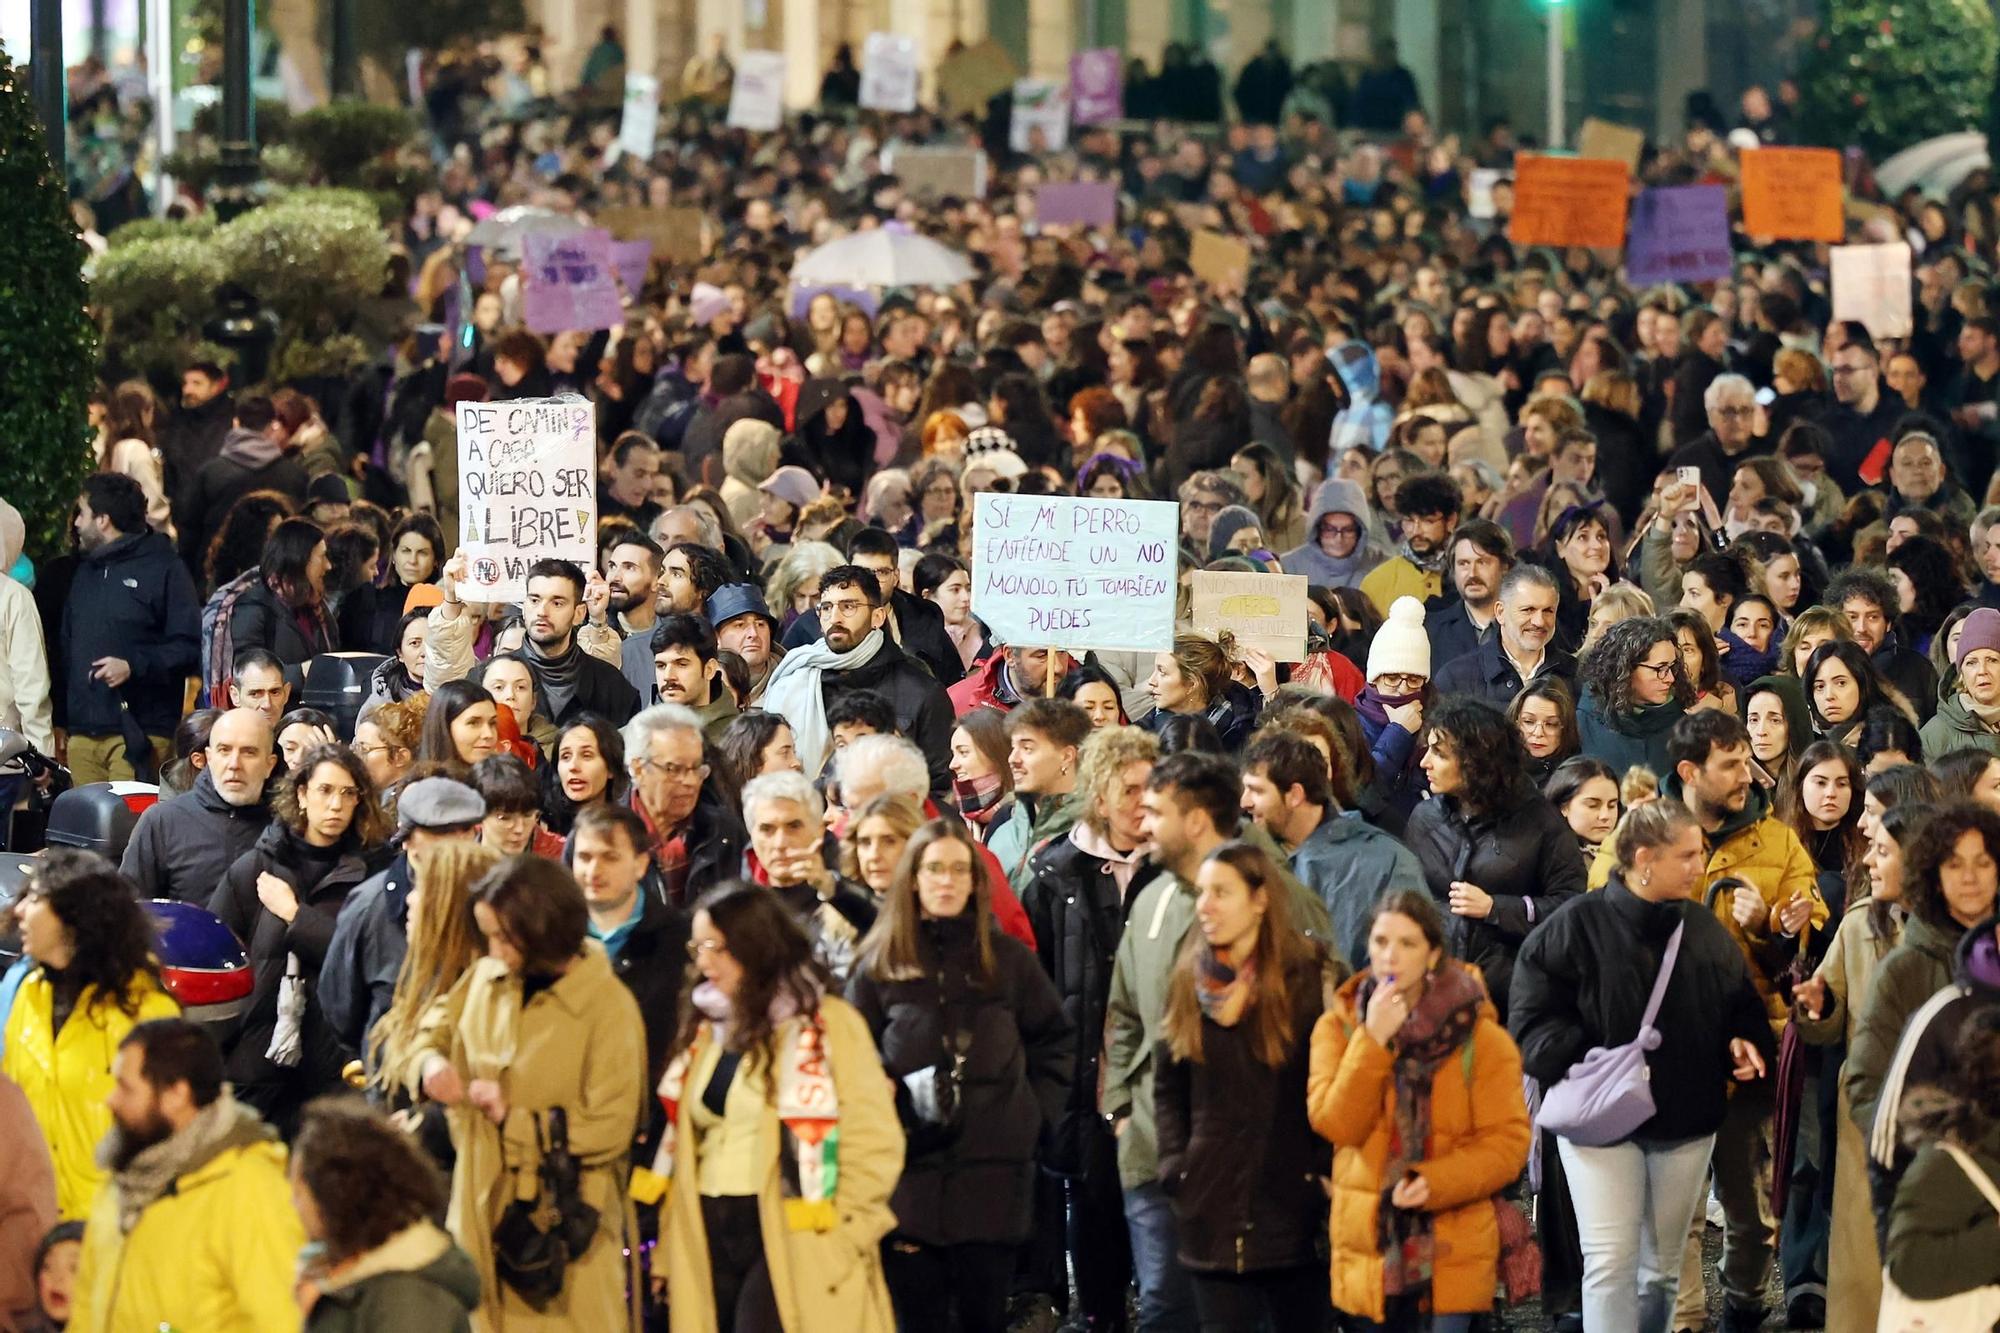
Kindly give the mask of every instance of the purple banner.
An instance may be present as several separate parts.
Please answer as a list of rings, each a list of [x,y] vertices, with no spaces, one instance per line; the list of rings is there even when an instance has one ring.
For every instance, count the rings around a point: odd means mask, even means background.
[[[1078,181],[1045,183],[1039,187],[1036,200],[1036,221],[1040,226],[1075,223],[1089,226],[1114,227],[1117,219],[1116,187],[1110,182]]]
[[[630,241],[612,241],[610,255],[612,267],[623,283],[626,292],[635,298],[640,294],[648,274],[653,249],[651,240],[642,239]]]
[[[557,235],[530,231],[523,238],[524,287],[523,294],[524,321],[530,330],[540,333],[614,328],[624,321],[623,307],[615,278],[609,232],[598,228]]]
[[[1668,282],[1697,282],[1729,278],[1733,270],[1726,187],[1716,185],[1645,189],[1633,203],[1627,244],[1626,281],[1635,288]]]
[[[1091,125],[1120,120],[1123,116],[1122,91],[1123,64],[1120,49],[1116,47],[1087,49],[1073,54],[1070,61],[1070,94],[1072,123],[1079,125]]]

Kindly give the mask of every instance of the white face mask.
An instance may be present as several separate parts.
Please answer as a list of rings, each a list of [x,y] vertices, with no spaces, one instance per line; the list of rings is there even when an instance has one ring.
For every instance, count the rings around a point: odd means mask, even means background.
[[[1800,506],[1801,510],[1809,510],[1813,508],[1816,502],[1818,484],[1816,480],[1802,479],[1800,483],[1803,498]]]

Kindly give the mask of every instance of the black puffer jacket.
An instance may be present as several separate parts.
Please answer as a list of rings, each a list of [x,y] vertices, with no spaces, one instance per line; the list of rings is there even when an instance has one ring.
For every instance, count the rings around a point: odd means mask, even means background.
[[[316,849],[282,823],[272,822],[251,849],[232,864],[206,906],[243,940],[255,983],[248,1007],[223,1038],[227,1075],[240,1097],[283,1124],[309,1096],[337,1087],[343,1064],[354,1055],[333,1031],[317,1000],[317,978],[327,954],[338,916],[350,893],[370,875],[368,864],[352,838],[332,849]],[[307,997],[298,1064],[288,1067],[273,1063],[266,1055],[278,1018],[281,988],[291,955],[298,957]],[[261,903],[257,885],[262,873],[271,874],[291,885],[299,901],[295,917],[287,924]]]
[[[641,918],[612,961],[613,969],[637,1002],[644,1025],[648,1062],[646,1088],[656,1087],[665,1069],[668,1051],[676,1026],[679,995],[688,967],[687,945],[691,937],[691,915],[669,903],[651,875],[640,889],[643,902]],[[634,1145],[634,1163],[650,1164],[664,1123],[664,1111],[656,1097],[646,1098],[646,1113]]]
[[[1107,1006],[1115,957],[1131,898],[1154,877],[1143,865],[1132,881],[1133,895],[1121,895],[1111,863],[1080,848],[1069,835],[1053,841],[1031,859],[1032,877],[1020,896],[1038,944],[1037,956],[1061,998],[1063,1011],[1078,1036],[1067,1105],[1055,1131],[1046,1164],[1058,1173],[1073,1174],[1084,1169],[1080,1151],[1086,1135],[1097,1124],[1097,1093]]]
[[[873,467],[876,436],[844,382],[833,376],[810,378],[800,389],[796,407],[796,443],[817,465],[817,469],[827,480],[858,498]],[[845,403],[845,416],[839,429],[830,428],[825,413],[835,402]]]
[[[1662,1044],[1647,1055],[1657,1111],[1632,1137],[1680,1141],[1714,1133],[1722,1123],[1733,1078],[1730,1041],[1740,1037],[1759,1047],[1768,1067],[1775,1067],[1775,1044],[1769,1019],[1740,946],[1715,915],[1693,900],[1652,903],[1632,893],[1615,872],[1603,890],[1575,897],[1529,935],[1515,963],[1509,1027],[1521,1051],[1524,1072],[1548,1089],[1593,1047],[1619,1045],[1634,1040],[1673,928],[1685,923],[1683,942],[1656,1021]]]
[[[308,637],[293,610],[285,605],[264,581],[259,580],[244,592],[233,608],[229,626],[233,653],[239,655],[252,647],[272,651],[287,668],[300,668],[314,656],[335,651],[340,647],[329,616],[320,631]]]
[[[1302,966],[1286,979],[1284,1000],[1292,1009],[1293,1044],[1285,1065],[1274,1070],[1257,1059],[1250,1041],[1252,1016],[1230,1028],[1202,1019],[1202,1061],[1175,1060],[1165,1040],[1157,1046],[1155,1095],[1160,1181],[1171,1198],[1177,1222],[1179,1262],[1192,1270],[1240,1273],[1312,1263],[1327,1220],[1327,1197],[1318,1179],[1330,1174],[1331,1147],[1310,1128],[1305,1111],[1310,1035],[1324,1007],[1321,970]]]
[[[909,981],[879,980],[870,973],[866,961],[857,966],[846,997],[868,1021],[890,1078],[898,1081],[898,1106],[905,1111],[907,1127],[918,1129],[891,1202],[900,1233],[924,1244],[1015,1244],[1026,1238],[1032,1222],[1037,1146],[1044,1128],[1060,1116],[1069,1087],[1076,1037],[1057,995],[1033,955],[995,925],[990,928],[995,970],[990,984],[977,982],[977,947],[972,920],[925,921],[919,931],[921,958],[930,975]],[[922,1147],[926,1130],[908,1124],[910,1102],[903,1079],[946,1064],[951,1045],[964,1050],[961,1126],[947,1143]]]
[[[1549,918],[1562,902],[1586,890],[1586,873],[1576,853],[1576,837],[1558,811],[1538,794],[1528,790],[1507,808],[1467,817],[1462,804],[1453,796],[1427,798],[1412,814],[1403,837],[1420,861],[1428,885],[1446,917],[1452,956],[1478,966],[1504,1022],[1515,956],[1534,925]],[[1451,915],[1448,899],[1452,881],[1472,883],[1494,898],[1491,913],[1483,919]]]

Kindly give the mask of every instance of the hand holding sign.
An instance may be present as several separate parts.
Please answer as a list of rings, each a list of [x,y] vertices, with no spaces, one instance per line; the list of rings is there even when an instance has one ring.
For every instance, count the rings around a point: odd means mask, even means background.
[[[518,601],[525,595],[527,568],[544,557],[570,560],[586,570],[595,566],[597,506],[594,409],[587,399],[569,396],[504,402],[461,402],[457,408],[462,549],[453,563],[466,562],[457,577],[460,597],[473,602]]]

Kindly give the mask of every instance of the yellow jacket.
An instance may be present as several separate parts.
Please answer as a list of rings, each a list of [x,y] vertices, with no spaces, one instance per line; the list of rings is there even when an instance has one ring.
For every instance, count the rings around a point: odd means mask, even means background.
[[[54,990],[41,969],[34,970],[21,985],[6,1023],[4,1073],[22,1087],[47,1140],[56,1171],[58,1210],[65,1220],[85,1218],[105,1175],[95,1164],[95,1150],[113,1123],[104,1101],[112,1087],[111,1065],[119,1044],[136,1023],[179,1015],[179,1005],[144,974],[134,983],[135,1013],[128,1014],[114,1002],[100,1002],[96,988],[87,986],[60,1034],[54,1033]]]
[[[1361,581],[1361,589],[1385,617],[1398,596],[1411,596],[1421,603],[1440,594],[1443,586],[1441,572],[1424,572],[1406,557],[1398,556],[1386,561],[1369,572]],[[1433,668],[1443,664],[1433,662]]]
[[[69,1329],[74,1333],[153,1333],[168,1328],[185,1333],[293,1333],[303,1323],[292,1286],[305,1235],[291,1199],[284,1147],[268,1140],[227,1148],[177,1178],[173,1187],[143,1210],[129,1235],[121,1231],[117,1188],[109,1183],[100,1191],[86,1228]]]

